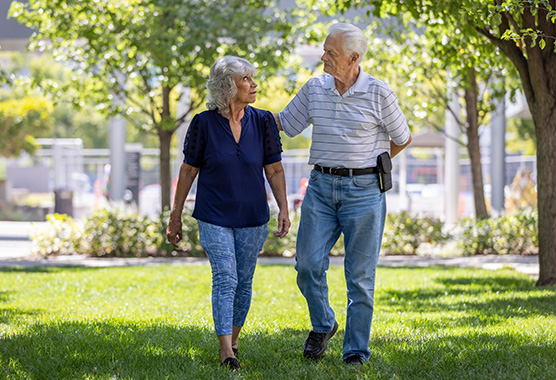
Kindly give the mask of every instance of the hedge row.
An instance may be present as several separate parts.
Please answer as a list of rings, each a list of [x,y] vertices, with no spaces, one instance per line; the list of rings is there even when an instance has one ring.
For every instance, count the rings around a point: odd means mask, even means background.
[[[41,255],[64,254],[86,254],[92,256],[138,257],[147,256],[205,256],[198,239],[197,221],[184,212],[183,219],[184,238],[178,251],[166,241],[165,233],[169,212],[164,213],[154,218],[142,216],[133,210],[116,208],[98,210],[83,222],[78,222],[66,215],[54,214],[47,215],[47,225],[32,236],[34,252]],[[440,220],[428,217],[413,215],[407,212],[393,213],[389,214],[386,222],[382,248],[384,254],[417,254],[420,247],[441,247],[449,241],[456,241],[460,253],[465,255],[488,254],[528,254],[537,252],[537,225],[538,215],[536,210],[524,210],[515,214],[482,220],[471,218],[462,219],[453,229],[447,232]],[[300,213],[296,212],[291,214],[292,226],[290,232],[285,238],[279,239],[272,234],[277,228],[274,215],[269,223],[270,232],[261,254],[279,256],[293,256],[295,252],[295,244]],[[334,255],[343,255],[343,239],[342,236],[330,254]]]

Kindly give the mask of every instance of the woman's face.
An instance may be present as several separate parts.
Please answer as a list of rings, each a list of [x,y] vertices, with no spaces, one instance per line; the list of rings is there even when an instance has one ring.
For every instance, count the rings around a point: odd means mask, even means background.
[[[236,102],[243,103],[254,103],[256,100],[257,87],[258,85],[249,74],[244,76],[238,77],[234,79],[237,87],[237,93],[234,99]]]

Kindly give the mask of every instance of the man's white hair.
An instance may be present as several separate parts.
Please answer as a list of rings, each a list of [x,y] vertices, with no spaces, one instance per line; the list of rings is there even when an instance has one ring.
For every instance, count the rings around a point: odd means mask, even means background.
[[[363,31],[354,25],[347,23],[337,23],[330,26],[328,33],[329,36],[334,35],[339,35],[343,36],[343,50],[346,55],[351,55],[355,53],[359,53],[359,58],[357,63],[360,63],[368,49],[368,43],[365,35]]]
[[[246,75],[253,76],[256,74],[256,69],[249,61],[235,56],[223,56],[216,61],[211,68],[208,80],[206,86],[208,90],[206,107],[210,110],[216,110],[222,115],[226,116],[230,113],[229,106],[231,101],[237,94],[237,87],[234,78],[241,77]]]

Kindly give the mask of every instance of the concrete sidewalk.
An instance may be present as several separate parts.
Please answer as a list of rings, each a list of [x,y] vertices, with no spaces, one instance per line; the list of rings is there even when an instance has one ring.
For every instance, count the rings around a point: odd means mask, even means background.
[[[165,264],[180,265],[191,264],[208,265],[208,260],[204,258],[93,258],[81,255],[66,255],[47,257],[32,255],[31,250],[32,245],[28,237],[29,233],[33,228],[32,223],[18,222],[0,222],[0,267],[7,267],[16,266],[23,267],[46,266],[70,266],[93,267],[128,266],[148,266]],[[420,267],[436,265],[482,268],[494,270],[509,266],[520,272],[525,273],[537,279],[539,267],[537,255],[524,256],[514,255],[487,255],[483,256],[455,257],[449,258],[429,256],[380,256],[379,261],[379,266],[390,267]],[[294,258],[276,257],[260,257],[257,263],[265,265],[293,265],[295,262]],[[343,257],[331,257],[331,265],[343,265]]]

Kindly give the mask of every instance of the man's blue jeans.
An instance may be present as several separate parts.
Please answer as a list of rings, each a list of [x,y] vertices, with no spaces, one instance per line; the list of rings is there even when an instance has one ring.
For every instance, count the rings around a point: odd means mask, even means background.
[[[200,242],[208,257],[212,268],[212,305],[215,330],[218,336],[232,334],[232,326],[243,327],[251,304],[252,284],[258,255],[262,249],[269,231],[267,224],[261,226],[248,228],[227,228],[203,222],[198,220]]]
[[[308,304],[313,331],[318,332],[329,332],[334,325],[335,314],[329,304],[326,272],[329,266],[329,253],[343,231],[345,250],[344,268],[347,287],[347,312],[343,351],[343,358],[356,354],[368,359],[370,355],[369,344],[373,307],[375,276],[386,216],[386,204],[385,195],[379,191],[377,174],[360,175],[351,177],[337,177],[312,170],[306,194],[301,207],[301,217],[296,246],[297,253],[296,257],[297,283]]]

